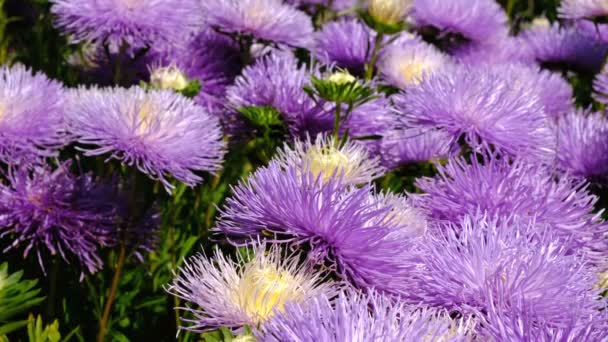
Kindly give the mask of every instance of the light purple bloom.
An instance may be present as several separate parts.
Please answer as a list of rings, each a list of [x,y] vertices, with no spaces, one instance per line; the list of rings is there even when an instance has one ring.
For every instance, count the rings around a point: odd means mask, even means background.
[[[456,155],[459,151],[458,147],[449,134],[439,130],[429,130],[412,128],[410,129],[405,128],[393,131],[389,133],[382,139],[380,149],[382,164],[388,168],[396,168],[410,163],[425,162],[446,158]]]
[[[597,101],[603,104],[608,104],[608,68],[604,68],[596,77],[593,84],[593,89],[595,93],[594,96]]]
[[[287,242],[298,245],[307,244],[311,249],[309,257],[320,262],[327,259],[335,263],[335,270],[340,277],[350,280],[359,287],[372,288],[406,297],[410,294],[408,282],[416,265],[417,239],[408,237],[412,231],[408,219],[390,218],[399,212],[390,211],[395,207],[382,198],[376,200],[370,199],[371,186],[367,185],[360,188],[348,187],[335,177],[325,180],[295,166],[284,169],[272,161],[269,166],[256,172],[245,182],[232,189],[233,197],[228,198],[215,230],[225,233],[231,241],[242,241],[262,233],[273,234],[276,241]]]
[[[560,17],[570,19],[577,19],[604,16],[608,15],[608,3],[603,0],[562,0],[559,5],[558,12]]]
[[[364,68],[370,57],[375,34],[365,25],[355,18],[349,18],[329,23],[323,26],[322,30],[315,34],[315,46],[314,53],[323,63],[328,64],[335,63],[336,66],[349,69],[352,73],[363,73]]]
[[[309,298],[320,295],[335,296],[337,285],[330,282],[323,282],[325,275],[314,270],[310,264],[300,264],[298,255],[282,256],[280,249],[274,244],[267,253],[264,243],[256,243],[253,248],[253,257],[246,258],[237,253],[238,259],[234,262],[217,250],[212,258],[200,254],[191,257],[181,269],[169,288],[168,292],[195,306],[175,308],[187,313],[191,313],[194,318],[181,317],[188,325],[179,328],[199,332],[216,329],[223,326],[237,330],[246,325],[253,327],[267,320],[283,310],[289,302],[301,302]]]
[[[65,33],[70,35],[76,42],[86,41],[107,44],[116,50],[124,43],[135,49],[145,48],[154,44],[173,44],[181,42],[189,34],[200,28],[201,24],[201,9],[198,1],[194,0],[52,0],[51,12],[57,17],[56,25]]]
[[[586,267],[584,260],[577,255],[569,255],[567,247],[544,225],[518,217],[494,217],[477,214],[473,216],[466,216],[456,225],[447,225],[444,230],[425,244],[429,251],[424,257],[424,267],[419,270],[421,274],[421,284],[418,290],[424,299],[422,303],[468,313],[470,308],[486,310],[495,303],[497,294],[503,292],[506,307],[522,303],[533,310],[534,319],[541,319],[555,327],[567,324],[570,317],[567,312],[573,308],[580,307],[580,314],[591,314],[602,307],[601,302],[596,300],[599,290],[594,288],[598,277],[592,269]]]
[[[608,122],[601,113],[590,113],[582,110],[574,111],[560,118],[557,124],[558,144],[558,159],[560,168],[565,171],[575,176],[589,178],[589,179],[602,178],[608,174]]]
[[[456,141],[463,136],[470,147],[477,151],[496,150],[508,155],[522,155],[527,158],[546,160],[554,158],[555,138],[549,126],[549,120],[535,89],[513,83],[508,75],[503,74],[501,68],[456,66],[448,68],[425,79],[416,87],[411,88],[393,97],[396,109],[404,115],[414,127],[446,130]]]
[[[0,236],[12,240],[3,251],[24,247],[23,255],[25,259],[32,253],[36,255],[40,264],[44,268],[47,250],[51,255],[60,255],[65,261],[76,260],[91,274],[101,269],[102,261],[98,254],[99,247],[110,245],[115,222],[116,213],[112,187],[95,183],[91,174],[76,176],[69,172],[70,163],[63,163],[55,170],[40,166],[29,170],[25,168],[11,169],[8,175],[9,184],[0,184]]]
[[[492,158],[483,163],[475,161],[468,165],[463,159],[454,159],[445,166],[437,165],[438,175],[434,178],[422,178],[417,180],[416,184],[425,194],[418,196],[418,204],[434,218],[451,222],[457,222],[467,214],[475,213],[479,210],[493,216],[517,215],[523,218],[535,219],[538,225],[549,225],[572,252],[584,251],[588,259],[600,264],[606,261],[606,253],[608,242],[604,237],[608,231],[608,225],[601,220],[601,212],[594,214],[594,206],[598,198],[587,191],[587,182],[563,176],[558,180],[544,167],[519,161],[511,163],[507,160],[499,160]]]
[[[332,300],[326,296],[317,296],[303,303],[289,303],[282,314],[275,316],[261,326],[256,334],[260,341],[269,342],[291,341],[296,342],[335,342],[402,341],[406,342],[425,341],[463,342],[470,340],[471,322],[451,319],[448,313],[441,310],[435,310],[420,306],[409,307],[374,292],[363,294],[352,291],[341,292],[337,298]]]
[[[0,70],[0,160],[6,163],[15,165],[25,162],[30,162],[41,157],[53,156],[57,154],[57,150],[67,142],[65,135],[64,118],[64,96],[62,87],[58,82],[50,80],[44,75],[39,73],[34,73],[21,65],[10,67],[3,66]]]
[[[201,2],[207,25],[217,28],[224,32],[250,35],[256,39],[270,41],[300,47],[308,47],[312,44],[313,30],[311,19],[307,14],[280,0],[206,0]]]
[[[109,158],[114,158],[135,167],[152,178],[160,181],[169,192],[173,187],[166,176],[171,176],[192,187],[203,180],[195,171],[215,171],[219,169],[224,155],[224,145],[218,120],[206,113],[202,107],[196,105],[193,101],[171,91],[146,91],[138,87],[127,88],[79,89],[74,92],[70,105],[72,110],[69,120],[72,131],[87,156],[109,154]]]
[[[463,1],[441,0],[415,0],[412,16],[414,22],[414,26],[419,30],[424,30],[430,28],[437,30],[440,36],[450,34],[459,36],[467,42],[471,42],[475,43],[491,41],[497,39],[502,39],[508,35],[508,19],[504,10],[493,0],[479,0]],[[448,45],[448,49],[454,47]]]
[[[472,65],[495,64],[518,63],[529,65],[535,64],[535,57],[530,47],[525,43],[521,37],[515,37],[510,36],[488,42],[473,44],[468,44],[455,49],[452,52],[455,59],[462,63]]]

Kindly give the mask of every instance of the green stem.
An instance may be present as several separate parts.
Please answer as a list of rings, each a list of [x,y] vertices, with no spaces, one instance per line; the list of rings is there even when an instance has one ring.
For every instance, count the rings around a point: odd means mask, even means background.
[[[208,205],[205,214],[205,225],[207,232],[211,227],[211,226],[214,214],[216,209],[214,204],[212,200]],[[211,185],[211,193],[215,193],[215,191],[218,187],[220,183],[222,175],[220,170],[220,172],[213,178]],[[201,197],[200,193],[199,195],[199,199]]]
[[[508,18],[511,19],[512,17],[513,10],[517,1],[518,0],[508,0],[506,10]]]
[[[378,57],[378,55],[384,35],[383,33],[378,33],[375,39],[374,46],[372,52],[372,53],[369,64],[366,66],[365,77],[365,81],[370,81],[372,78],[375,67]]]
[[[54,320],[55,312],[55,305],[57,293],[57,281],[59,270],[59,261],[57,257],[53,258],[51,271],[49,277],[49,294],[46,313],[47,315],[47,319],[50,321]]]
[[[123,42],[120,47],[119,50],[114,67],[114,69],[113,80],[116,85],[121,85],[122,79],[123,60],[126,56],[126,54],[128,47],[127,43]]]
[[[99,342],[103,342],[106,334],[108,321],[109,321],[112,305],[116,297],[117,292],[120,278],[126,259],[126,248],[123,242],[121,244],[118,259],[111,286],[109,294],[105,304],[97,340]]]
[[[339,133],[341,117],[341,108],[342,106],[341,102],[336,102],[336,107],[334,121],[334,125],[332,135],[334,137],[334,141],[337,145],[339,142]]]

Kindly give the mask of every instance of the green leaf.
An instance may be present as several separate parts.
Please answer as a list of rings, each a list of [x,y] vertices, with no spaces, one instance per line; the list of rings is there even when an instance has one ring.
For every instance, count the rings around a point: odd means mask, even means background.
[[[17,321],[5,324],[0,326],[0,336],[5,335],[19,329],[23,328],[23,327],[27,326],[28,322],[27,320],[23,320],[21,321]]]
[[[247,107],[238,108],[238,112],[243,115],[243,117],[249,121],[249,123],[256,127],[265,128],[269,128],[275,126],[282,126],[281,114],[275,108],[268,106],[251,106]]]

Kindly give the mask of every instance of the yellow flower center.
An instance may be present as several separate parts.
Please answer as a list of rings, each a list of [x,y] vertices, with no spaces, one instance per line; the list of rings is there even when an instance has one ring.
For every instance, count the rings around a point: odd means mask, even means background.
[[[152,112],[153,108],[149,101],[145,100],[141,105],[137,114],[137,134],[141,135],[145,134],[148,130],[150,128]]]
[[[345,178],[350,162],[349,158],[345,154],[338,150],[331,148],[315,148],[313,147],[308,150],[305,157],[305,161],[307,161],[311,171],[316,178],[321,174],[324,182],[327,182],[333,175],[339,176],[343,171],[345,174]]]
[[[337,72],[333,74],[328,78],[329,81],[340,85],[355,82],[356,78],[348,73],[349,72]]]
[[[420,83],[424,74],[432,69],[432,64],[421,61],[413,61],[411,62],[401,62],[399,70],[402,77],[403,81],[409,85],[416,85]]]
[[[268,267],[258,267],[254,266],[245,271],[239,283],[236,300],[249,316],[258,323],[265,321],[273,315],[275,309],[281,311],[287,301],[291,301],[301,299],[304,295],[295,278],[289,272]]]

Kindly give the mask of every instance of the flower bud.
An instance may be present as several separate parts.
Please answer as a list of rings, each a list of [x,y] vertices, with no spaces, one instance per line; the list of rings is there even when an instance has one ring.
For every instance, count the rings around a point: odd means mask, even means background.
[[[184,90],[188,85],[188,81],[186,77],[177,67],[173,66],[159,68],[153,71],[150,78],[150,83],[154,88],[163,89],[172,89],[178,91]]]

